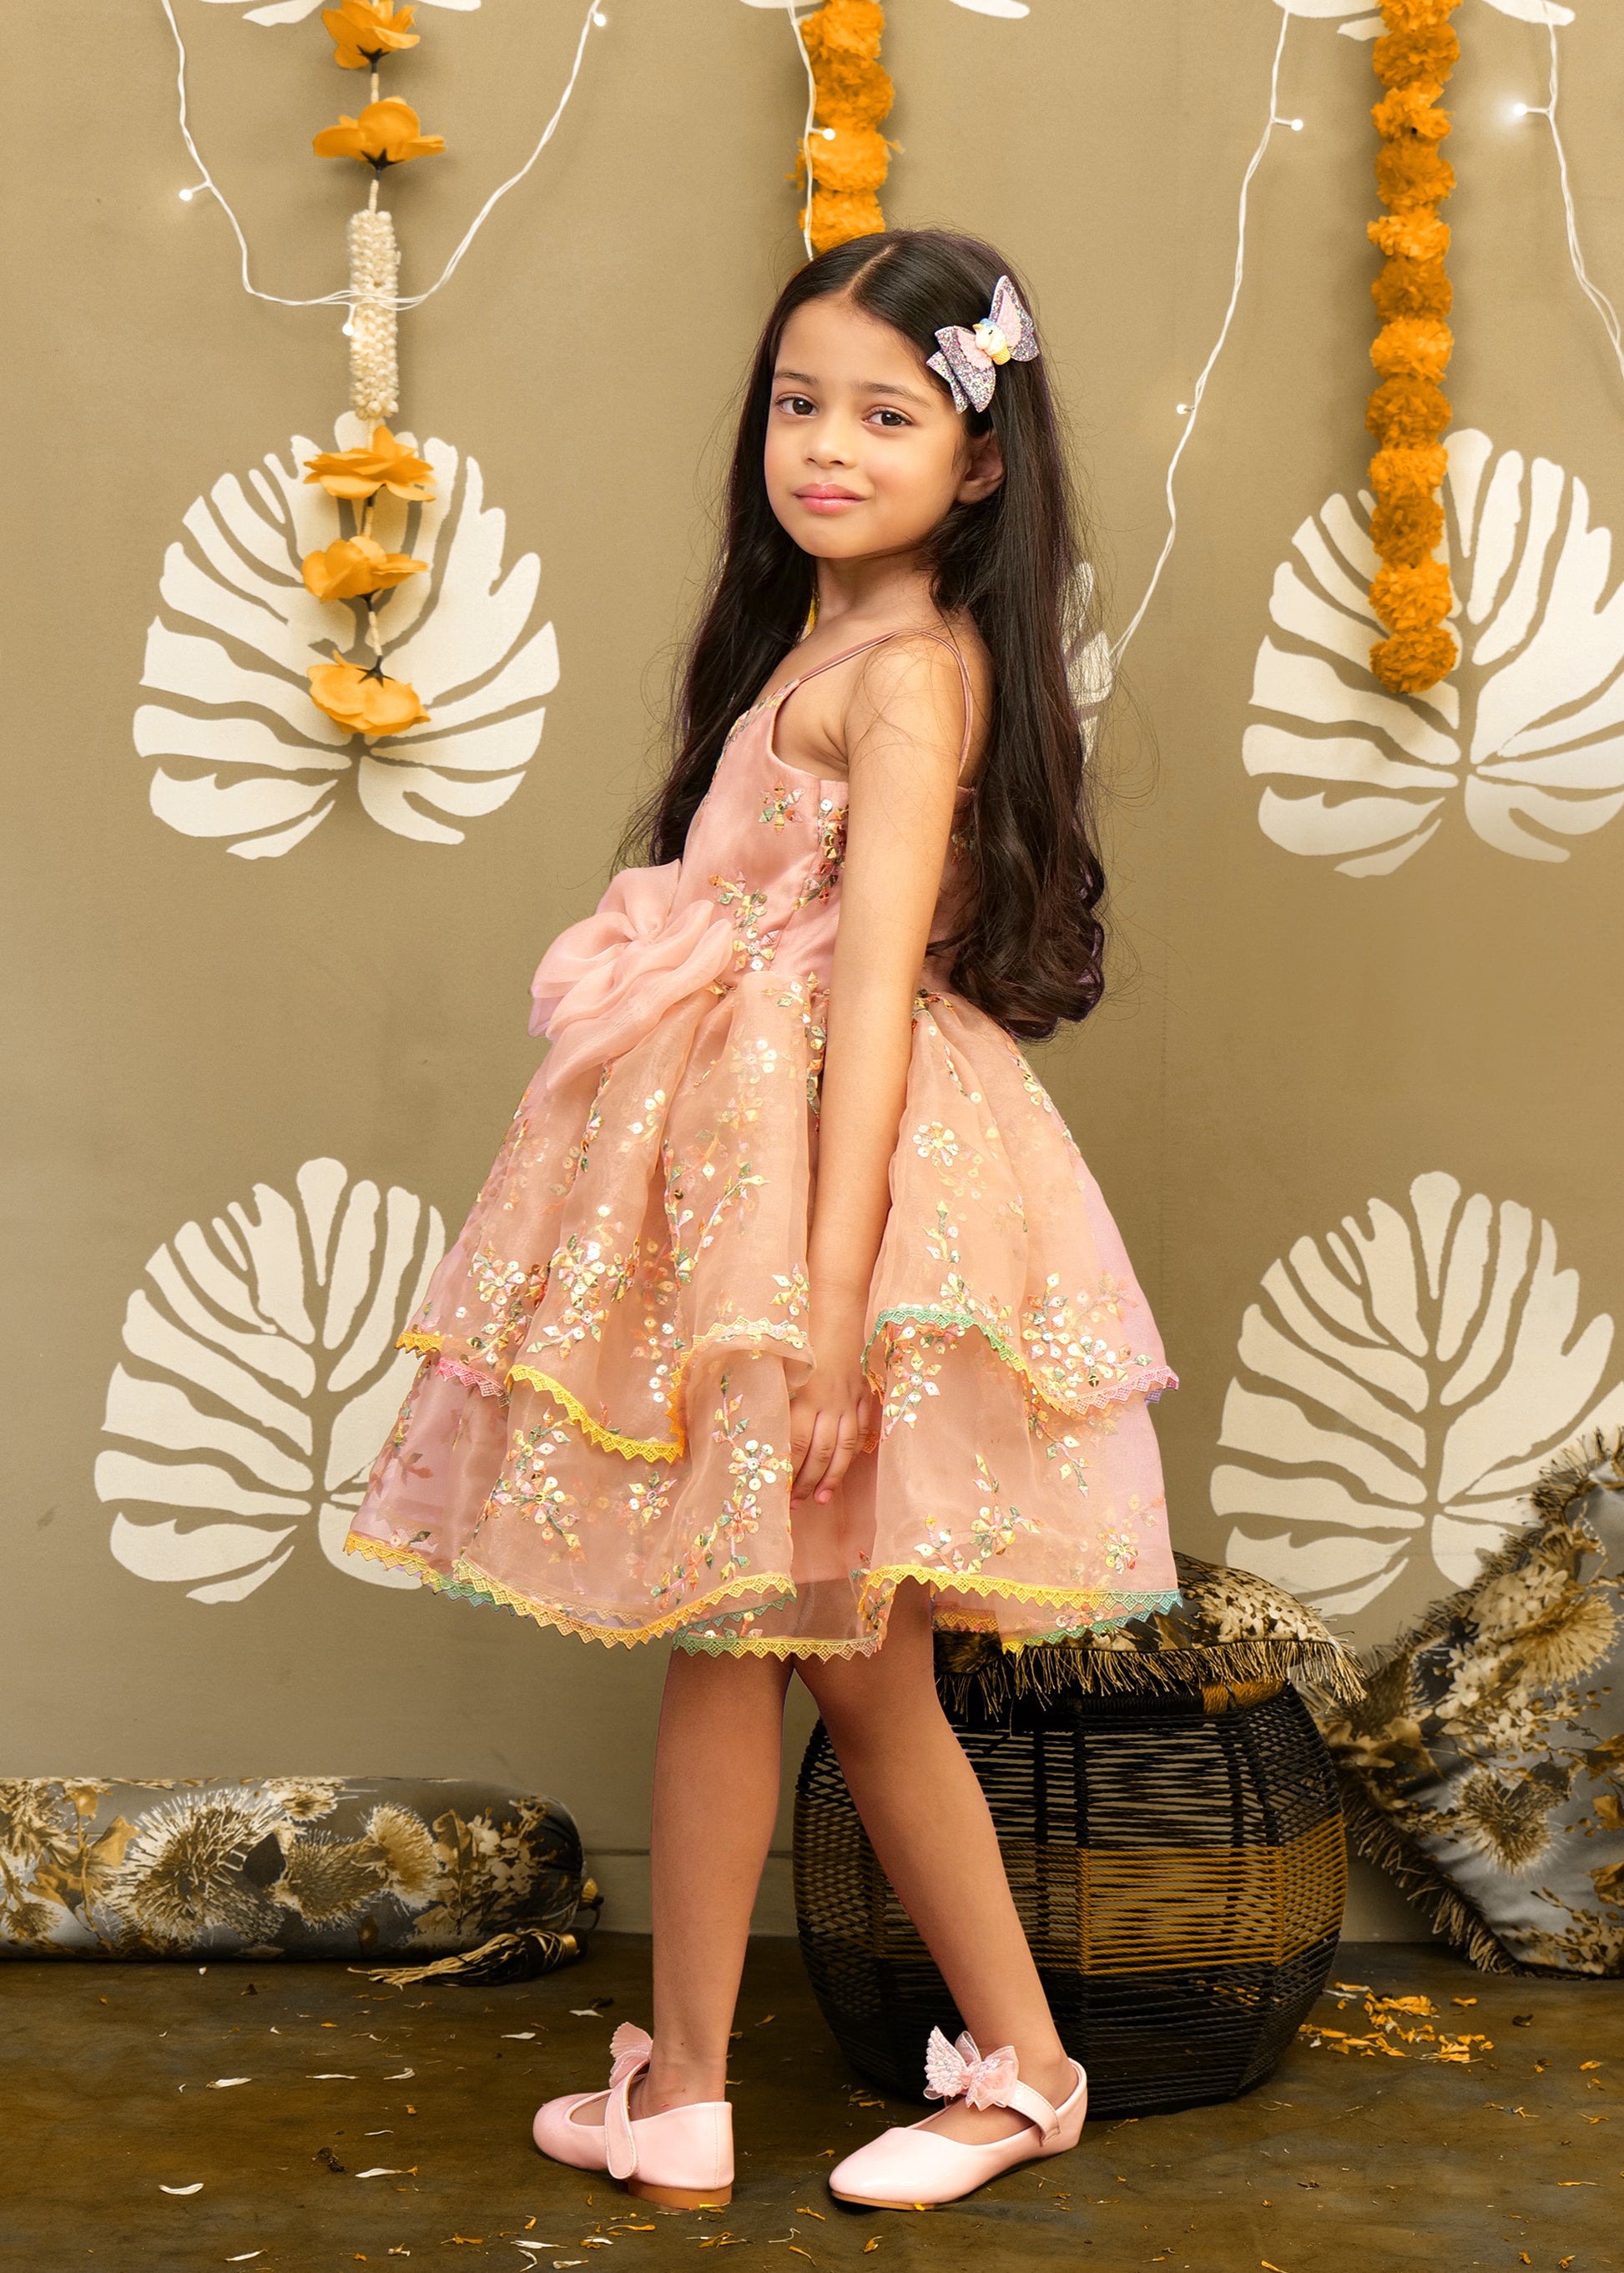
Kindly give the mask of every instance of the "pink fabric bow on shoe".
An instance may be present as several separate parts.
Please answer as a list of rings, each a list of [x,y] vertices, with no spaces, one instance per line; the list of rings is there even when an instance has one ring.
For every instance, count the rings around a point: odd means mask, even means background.
[[[701,897],[672,913],[682,865],[676,860],[660,866],[624,869],[612,881],[593,915],[561,932],[547,950],[535,973],[529,1031],[553,1043],[547,1069],[549,1085],[563,1083],[583,1068],[620,1055],[652,1031],[670,1009],[718,980],[733,966],[733,926],[718,902]]]
[[[827,2181],[836,2199],[877,2208],[920,2209],[958,2200],[1019,2163],[1066,2152],[1079,2142],[1086,2111],[1087,2083],[1082,2065],[1071,2061],[1074,2088],[1057,2108],[1020,2080],[1014,2046],[1006,2044],[983,2058],[968,2033],[960,2034],[956,2047],[933,2028],[926,2051],[927,2097],[950,2102],[960,2098],[974,2109],[1005,2108],[1025,2119],[1023,2127],[1004,2136],[980,2142],[957,2140],[935,2128],[939,2114],[911,2126],[889,2128],[835,2166]]]
[[[613,2063],[608,2088],[612,2091],[637,2073],[647,2062],[652,2050],[652,2038],[646,2031],[633,2023],[624,2022],[618,2026],[612,2036],[610,2047]]]
[[[536,2145],[553,2160],[575,2168],[606,2172],[634,2195],[668,2208],[718,2207],[728,2202],[734,2176],[730,2105],[725,2101],[684,2104],[650,2117],[631,2117],[630,2089],[648,2067],[653,2048],[650,2035],[635,2024],[622,2023],[611,2037],[612,2072],[607,2093],[576,2093],[550,2099],[537,2111],[532,2127]],[[575,2119],[594,2100],[601,2102],[601,2121]]]
[[[1008,2105],[1019,2075],[1017,2058],[1012,2044],[982,2056],[968,2032],[962,2033],[953,2046],[938,2028],[932,2028],[926,2052],[926,2097],[948,2101],[961,2096],[973,2109]]]

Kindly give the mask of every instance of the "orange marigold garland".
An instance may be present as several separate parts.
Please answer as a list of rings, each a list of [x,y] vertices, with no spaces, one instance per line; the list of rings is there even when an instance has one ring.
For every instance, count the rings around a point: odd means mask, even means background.
[[[431,717],[412,686],[387,676],[376,612],[379,602],[406,578],[428,572],[429,562],[385,550],[371,533],[379,492],[419,505],[435,498],[432,466],[395,437],[383,421],[399,409],[395,336],[399,255],[389,213],[379,205],[380,186],[386,169],[445,152],[444,138],[422,134],[417,113],[402,99],[380,97],[380,64],[420,41],[412,26],[415,8],[392,0],[340,0],[321,16],[339,67],[370,72],[370,102],[312,138],[316,155],[357,159],[372,169],[368,202],[348,223],[351,294],[346,332],[350,335],[351,409],[373,424],[371,445],[308,458],[305,479],[349,506],[354,532],[304,558],[304,581],[317,600],[363,602],[365,644],[374,659],[368,667],[349,662],[335,649],[331,661],[306,667],[313,702],[342,730],[370,740],[397,734]]]
[[[1450,358],[1452,290],[1442,264],[1451,234],[1435,210],[1455,188],[1455,173],[1438,148],[1452,124],[1438,101],[1459,53],[1459,41],[1447,19],[1459,0],[1382,0],[1386,33],[1374,46],[1374,70],[1388,92],[1372,111],[1384,145],[1375,161],[1378,191],[1389,216],[1368,225],[1368,236],[1387,259],[1371,291],[1383,326],[1370,352],[1380,381],[1370,398],[1365,424],[1380,445],[1369,469],[1376,503],[1370,535],[1382,565],[1370,587],[1372,604],[1390,635],[1371,649],[1372,669],[1395,692],[1422,693],[1447,677],[1459,652],[1446,622],[1453,600],[1448,567],[1432,557],[1444,532],[1444,514],[1439,496],[1447,461],[1441,439],[1452,409],[1440,385]]]
[[[827,0],[799,26],[815,85],[815,128],[801,149],[797,176],[804,185],[811,174],[810,206],[798,216],[816,253],[853,237],[881,230],[886,225],[876,193],[887,175],[891,146],[878,130],[894,101],[894,86],[878,60],[884,18],[879,0]]]

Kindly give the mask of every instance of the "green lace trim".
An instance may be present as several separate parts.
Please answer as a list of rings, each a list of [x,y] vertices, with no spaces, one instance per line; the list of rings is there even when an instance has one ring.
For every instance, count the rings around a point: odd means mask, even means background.
[[[1159,1395],[1163,1390],[1178,1387],[1177,1377],[1167,1366],[1145,1366],[1116,1384],[1102,1385],[1074,1401],[1056,1394],[1026,1357],[996,1326],[965,1307],[906,1304],[891,1307],[880,1314],[861,1355],[864,1373],[875,1391],[883,1392],[886,1373],[871,1363],[871,1354],[883,1340],[889,1350],[898,1324],[912,1323],[981,1333],[996,1356],[1024,1378],[1030,1394],[1056,1411],[1075,1417],[1112,1404]]]

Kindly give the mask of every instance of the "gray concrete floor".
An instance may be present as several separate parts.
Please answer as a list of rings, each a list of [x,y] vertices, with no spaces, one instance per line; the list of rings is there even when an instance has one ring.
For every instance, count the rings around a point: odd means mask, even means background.
[[[546,2164],[530,2144],[530,2115],[543,2097],[600,2082],[614,2022],[647,2019],[649,1944],[639,1937],[602,1936],[585,1962],[540,1981],[494,1990],[380,1990],[341,1966],[0,1964],[0,2264],[24,2273],[93,2267],[162,2273],[242,2264],[252,2273],[347,2273],[354,2265],[610,2269],[703,2268],[708,2250],[736,2249],[771,2273],[811,2265],[1012,2271],[1031,2263],[1202,2273],[1369,2273],[1376,2268],[1544,2268],[1588,2273],[1624,2267],[1624,1984],[1528,1981],[1483,1976],[1423,1945],[1343,1945],[1333,1978],[1432,1999],[1448,2026],[1494,2040],[1469,2067],[1337,2052],[1299,2037],[1274,2076],[1239,2102],[1087,2128],[1075,2154],[1016,2171],[965,2204],[926,2216],[841,2209],[823,2184],[832,2160],[888,2120],[914,2120],[921,2109],[883,2103],[848,2070],[811,2003],[793,1942],[762,1939],[750,1953],[733,2069],[740,2179],[731,2207],[717,2214],[648,2211],[608,2183]],[[1351,2031],[1365,2028],[1362,2003],[1326,2000],[1315,2018]]]

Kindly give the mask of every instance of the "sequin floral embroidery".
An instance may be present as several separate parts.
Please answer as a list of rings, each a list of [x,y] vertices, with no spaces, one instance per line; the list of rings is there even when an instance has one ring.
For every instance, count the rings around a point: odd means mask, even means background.
[[[664,1574],[652,1591],[656,1607],[662,1609],[700,1588],[708,1572],[714,1585],[726,1585],[749,1567],[741,1545],[759,1527],[763,1494],[788,1482],[790,1465],[770,1443],[756,1437],[745,1414],[743,1392],[731,1392],[731,1375],[724,1370],[718,1384],[719,1398],[713,1441],[726,1447],[731,1489],[717,1519],[696,1535],[680,1561]]]
[[[771,825],[776,833],[781,833],[786,823],[799,820],[800,816],[794,808],[799,806],[802,792],[798,790],[790,791],[783,782],[775,784],[764,803],[758,818],[762,824]]]
[[[599,1240],[571,1233],[553,1258],[553,1273],[565,1297],[559,1314],[548,1320],[538,1339],[538,1346],[568,1347],[588,1339],[601,1340],[608,1309],[629,1289],[636,1275],[637,1249],[624,1256],[617,1255]]]
[[[971,1538],[966,1547],[958,1544],[951,1527],[932,1514],[925,1517],[926,1537],[914,1548],[923,1563],[959,1574],[977,1571],[994,1556],[1004,1552],[1019,1532],[1036,1532],[1040,1526],[1004,1503],[1001,1488],[982,1454],[975,1455],[976,1490],[981,1495],[971,1518]]]
[[[471,1261],[475,1291],[491,1313],[489,1319],[468,1336],[470,1351],[493,1362],[523,1332],[523,1319],[540,1300],[549,1276],[546,1264],[528,1266],[515,1259],[501,1259],[488,1244],[478,1249]]]
[[[846,804],[826,798],[820,800],[818,807],[818,836],[816,860],[801,884],[793,904],[793,913],[830,896],[835,888],[845,856],[848,818]]]
[[[762,930],[762,919],[767,903],[766,891],[751,889],[741,876],[733,879],[714,874],[710,880],[721,906],[731,912],[734,933],[733,949],[736,968],[763,971],[772,962],[777,942]]]
[[[579,1536],[569,1528],[564,1512],[575,1504],[573,1497],[550,1471],[549,1463],[569,1444],[569,1431],[565,1426],[544,1424],[530,1430],[515,1430],[510,1450],[508,1468],[492,1488],[483,1513],[507,1507],[530,1519],[573,1552],[580,1550]]]

